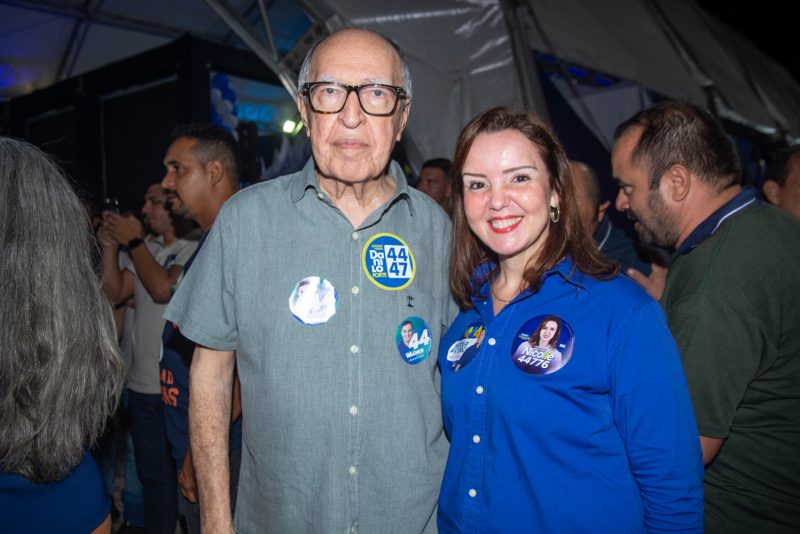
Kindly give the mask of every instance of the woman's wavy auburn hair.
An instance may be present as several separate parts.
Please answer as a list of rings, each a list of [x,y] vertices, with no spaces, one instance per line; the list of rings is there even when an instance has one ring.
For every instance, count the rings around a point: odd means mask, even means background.
[[[86,211],[60,169],[37,148],[21,141],[0,137],[0,352],[0,471],[16,473],[38,483],[54,482],[64,477],[81,461],[84,450],[98,438],[116,407],[124,379],[124,364],[118,352],[111,305],[102,291],[92,263],[92,247],[96,247]]]
[[[574,269],[599,279],[608,279],[615,275],[618,268],[616,264],[602,255],[591,237],[587,235],[579,220],[574,182],[570,165],[564,150],[552,130],[534,113],[507,107],[496,107],[480,114],[469,122],[458,138],[453,165],[453,233],[449,269],[451,290],[458,304],[464,309],[472,308],[471,299],[485,282],[493,278],[499,266],[497,255],[482,243],[470,229],[464,211],[463,166],[475,140],[479,135],[496,133],[507,130],[517,131],[530,141],[539,152],[549,176],[551,189],[555,191],[559,200],[560,217],[558,222],[549,221],[549,233],[538,256],[527,267],[524,275],[525,287],[534,292],[539,290],[543,275],[566,257],[571,257]]]

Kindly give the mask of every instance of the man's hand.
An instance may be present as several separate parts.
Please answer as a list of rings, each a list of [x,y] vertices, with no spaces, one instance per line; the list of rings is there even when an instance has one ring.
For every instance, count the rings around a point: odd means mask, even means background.
[[[118,243],[114,239],[111,234],[109,228],[104,224],[100,224],[100,225],[96,232],[97,238],[100,244],[104,248],[108,248],[112,249],[118,247]]]
[[[658,301],[660,300],[666,284],[666,280],[668,269],[652,262],[651,267],[651,273],[648,277],[636,269],[631,268],[626,270],[626,274],[632,279],[645,289],[646,292],[654,299]]]
[[[125,216],[112,212],[103,212],[104,225],[111,237],[118,243],[122,245],[126,245],[130,241],[137,238],[143,238],[144,232],[141,222],[135,216]]]
[[[193,504],[197,502],[197,486],[192,458],[191,447],[189,447],[185,456],[183,464],[178,476],[178,483],[182,494],[186,500]]]
[[[714,438],[700,435],[700,437],[703,460],[704,466],[709,466],[719,453],[725,441],[724,439],[718,438]]]

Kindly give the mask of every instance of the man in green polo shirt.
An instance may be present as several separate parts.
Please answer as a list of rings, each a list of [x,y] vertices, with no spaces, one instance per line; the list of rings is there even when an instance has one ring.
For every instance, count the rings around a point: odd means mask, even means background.
[[[620,188],[616,206],[636,219],[636,227],[643,240],[678,249],[669,271],[661,301],[681,353],[692,398],[705,462],[705,528],[708,533],[800,532],[800,327],[800,308],[797,304],[800,288],[800,223],[781,211],[757,199],[754,189],[739,186],[740,165],[733,145],[714,116],[691,105],[667,102],[641,112],[618,127],[612,155],[613,172]]]

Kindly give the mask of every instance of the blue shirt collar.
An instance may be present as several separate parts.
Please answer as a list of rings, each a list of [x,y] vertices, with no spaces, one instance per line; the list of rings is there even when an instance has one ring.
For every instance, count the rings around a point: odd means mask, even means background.
[[[559,275],[565,282],[582,289],[588,290],[588,286],[585,281],[586,276],[579,270],[574,268],[571,258],[567,257],[561,261],[543,275],[542,286],[550,276]],[[492,277],[483,283],[480,288],[471,298],[473,305],[476,310],[481,308],[477,305],[486,301],[490,298]],[[485,274],[494,269],[495,265],[493,262],[487,262],[476,267],[474,275],[476,280],[482,278]],[[528,297],[534,294],[527,288],[508,303],[510,304],[514,302]]]
[[[760,205],[761,201],[757,198],[755,189],[751,186],[747,186],[738,194],[732,199],[713,213],[693,230],[677,250],[677,255],[683,255],[689,252],[715,233],[722,225],[729,218],[746,209]]]

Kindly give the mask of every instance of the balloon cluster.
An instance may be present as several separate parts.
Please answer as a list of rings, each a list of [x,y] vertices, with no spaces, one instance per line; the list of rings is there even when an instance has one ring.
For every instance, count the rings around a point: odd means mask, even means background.
[[[218,73],[212,77],[211,84],[211,123],[226,128],[238,141],[238,134],[236,129],[239,122],[236,115],[237,111],[236,104],[236,93],[232,87],[228,76],[224,74]]]

